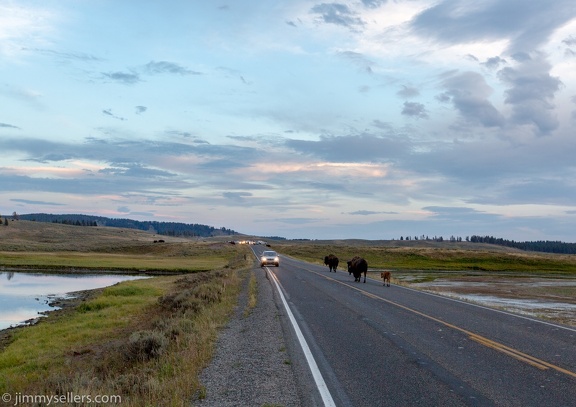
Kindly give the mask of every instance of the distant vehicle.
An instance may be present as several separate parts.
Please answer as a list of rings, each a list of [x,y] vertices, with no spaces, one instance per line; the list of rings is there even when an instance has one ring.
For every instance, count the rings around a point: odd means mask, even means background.
[[[264,251],[261,256],[260,261],[261,267],[263,267],[266,265],[273,265],[277,267],[279,267],[279,258],[278,254],[274,251]]]

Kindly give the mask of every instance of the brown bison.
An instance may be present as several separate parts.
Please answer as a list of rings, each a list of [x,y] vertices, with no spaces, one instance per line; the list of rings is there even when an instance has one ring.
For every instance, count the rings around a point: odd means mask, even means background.
[[[361,258],[358,256],[354,256],[351,260],[347,262],[348,266],[348,271],[350,276],[352,273],[352,271],[350,267],[350,264],[355,262]]]
[[[381,272],[381,278],[383,279],[384,283],[383,285],[390,287],[390,285],[391,273],[388,271],[384,271],[386,272]]]
[[[339,263],[339,258],[332,254],[324,257],[324,264],[328,266],[331,273],[332,271],[336,272],[337,271],[337,267]]]
[[[356,255],[353,259],[347,262],[348,268],[349,273],[354,275],[355,282],[360,282],[362,273],[364,274],[364,283],[366,283],[366,277],[367,273],[368,265],[366,260],[357,256]]]

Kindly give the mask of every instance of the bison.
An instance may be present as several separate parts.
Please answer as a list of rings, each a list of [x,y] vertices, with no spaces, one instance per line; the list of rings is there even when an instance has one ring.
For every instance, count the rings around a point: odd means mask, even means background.
[[[360,282],[362,273],[364,274],[364,283],[366,283],[366,279],[368,264],[366,260],[357,256],[351,260],[347,262],[348,268],[349,273],[354,275],[355,282]]]
[[[383,271],[385,272],[381,272],[381,278],[383,279],[384,283],[383,285],[390,287],[390,285],[391,273],[388,271]]]
[[[352,273],[352,271],[350,267],[350,264],[355,262],[361,258],[358,256],[354,256],[351,260],[347,262],[348,264],[348,271],[350,276]]]
[[[337,267],[339,263],[339,258],[332,254],[324,257],[324,264],[328,266],[331,273],[332,271],[336,272],[337,271]]]

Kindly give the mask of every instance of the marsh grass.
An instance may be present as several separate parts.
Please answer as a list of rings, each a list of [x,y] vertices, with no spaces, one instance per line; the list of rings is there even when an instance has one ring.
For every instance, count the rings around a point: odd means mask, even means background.
[[[120,395],[123,405],[132,406],[188,405],[195,392],[202,392],[198,379],[199,371],[209,363],[218,330],[226,321],[236,301],[240,282],[237,270],[222,270],[185,276],[167,276],[121,283],[104,291],[68,316],[54,321],[47,321],[19,331],[9,346],[0,353],[0,393],[47,394]],[[172,300],[181,292],[188,290],[187,301],[199,301],[200,307],[186,307]]]

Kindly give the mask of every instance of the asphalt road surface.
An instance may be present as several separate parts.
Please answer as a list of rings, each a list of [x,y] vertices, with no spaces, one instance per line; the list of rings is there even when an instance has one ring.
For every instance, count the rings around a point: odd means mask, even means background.
[[[576,406],[576,329],[520,316],[399,286],[384,287],[381,281],[368,279],[366,283],[357,282],[347,273],[345,259],[341,259],[338,272],[330,273],[327,267],[302,262],[281,254],[281,266],[267,268],[270,282],[281,290],[274,298],[280,308],[285,301],[295,326],[285,317],[291,354],[298,384],[306,396],[305,405],[366,406]],[[254,250],[257,256],[264,248],[256,246]]]

